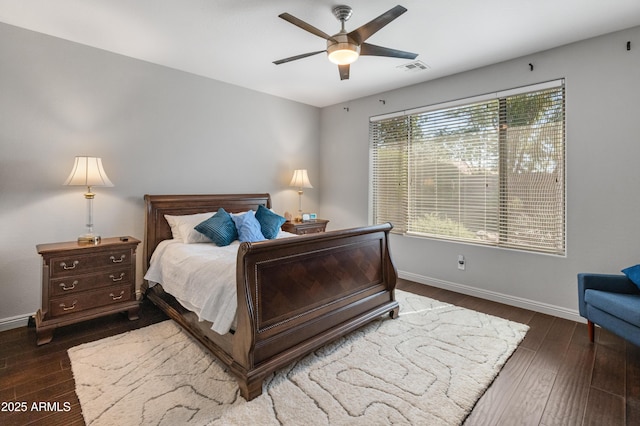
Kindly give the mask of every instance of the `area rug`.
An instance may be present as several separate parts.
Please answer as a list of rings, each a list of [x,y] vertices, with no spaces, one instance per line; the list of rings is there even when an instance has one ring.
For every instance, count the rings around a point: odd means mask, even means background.
[[[526,334],[528,326],[398,290],[396,297],[400,304],[400,317],[394,320],[384,317],[314,352],[297,362],[275,373],[266,380],[260,397],[248,402],[241,397],[234,377],[171,320],[69,349],[69,356],[83,415],[87,425],[365,425],[388,424],[460,425]]]

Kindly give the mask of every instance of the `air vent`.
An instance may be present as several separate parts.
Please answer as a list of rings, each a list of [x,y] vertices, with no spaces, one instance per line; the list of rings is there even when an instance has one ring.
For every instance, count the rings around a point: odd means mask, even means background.
[[[411,62],[398,66],[396,67],[398,68],[407,71],[416,72],[430,69],[430,67],[425,63],[419,60]]]

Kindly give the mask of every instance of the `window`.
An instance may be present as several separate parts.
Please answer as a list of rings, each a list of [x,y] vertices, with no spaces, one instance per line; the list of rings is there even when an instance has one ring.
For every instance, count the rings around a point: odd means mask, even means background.
[[[440,105],[371,118],[370,129],[372,171],[371,187],[373,222],[380,223],[391,221],[394,225],[394,232],[561,255],[565,254],[565,95],[563,80]]]

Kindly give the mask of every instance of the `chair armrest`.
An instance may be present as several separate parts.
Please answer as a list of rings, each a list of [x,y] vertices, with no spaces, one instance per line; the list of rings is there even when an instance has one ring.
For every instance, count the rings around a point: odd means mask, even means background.
[[[582,317],[586,317],[586,308],[584,299],[586,290],[591,289],[605,291],[614,293],[635,294],[639,293],[640,291],[637,286],[624,275],[614,274],[580,273],[578,277],[579,311]]]
[[[581,293],[588,289],[592,289],[618,293],[626,293],[628,294],[639,293],[639,288],[624,275],[615,274],[580,273],[578,276],[578,283]]]

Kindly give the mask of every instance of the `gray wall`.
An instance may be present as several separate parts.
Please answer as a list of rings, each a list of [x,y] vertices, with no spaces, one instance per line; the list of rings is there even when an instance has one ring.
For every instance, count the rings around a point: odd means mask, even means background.
[[[298,195],[288,184],[294,168],[308,168],[312,184],[319,182],[319,109],[25,30],[0,23],[0,209],[0,329],[20,325],[40,307],[41,265],[35,246],[40,243],[75,240],[85,229],[85,202],[82,187],[63,187],[76,155],[101,156],[108,175],[114,184],[113,188],[95,188],[94,220],[96,231],[103,236],[131,235],[143,239],[143,194],[270,192],[277,212],[297,211]],[[304,209],[317,211],[318,189],[305,190]],[[137,262],[141,267],[142,247]],[[138,284],[142,282],[140,266]]]
[[[338,227],[361,225],[369,219],[368,198],[369,166],[368,117],[377,115],[560,78],[566,80],[567,158],[567,257],[559,257],[403,236],[392,237],[392,253],[401,276],[425,283],[569,318],[577,318],[576,273],[586,271],[617,273],[624,267],[640,263],[640,101],[640,27],[630,29],[487,67],[323,109],[321,119],[321,202],[323,214]],[[457,254],[463,254],[467,260],[466,271],[459,271],[456,266]],[[626,51],[626,42],[631,40],[632,50]],[[425,61],[429,63],[428,52],[423,52]],[[530,72],[529,63],[535,66]]]

